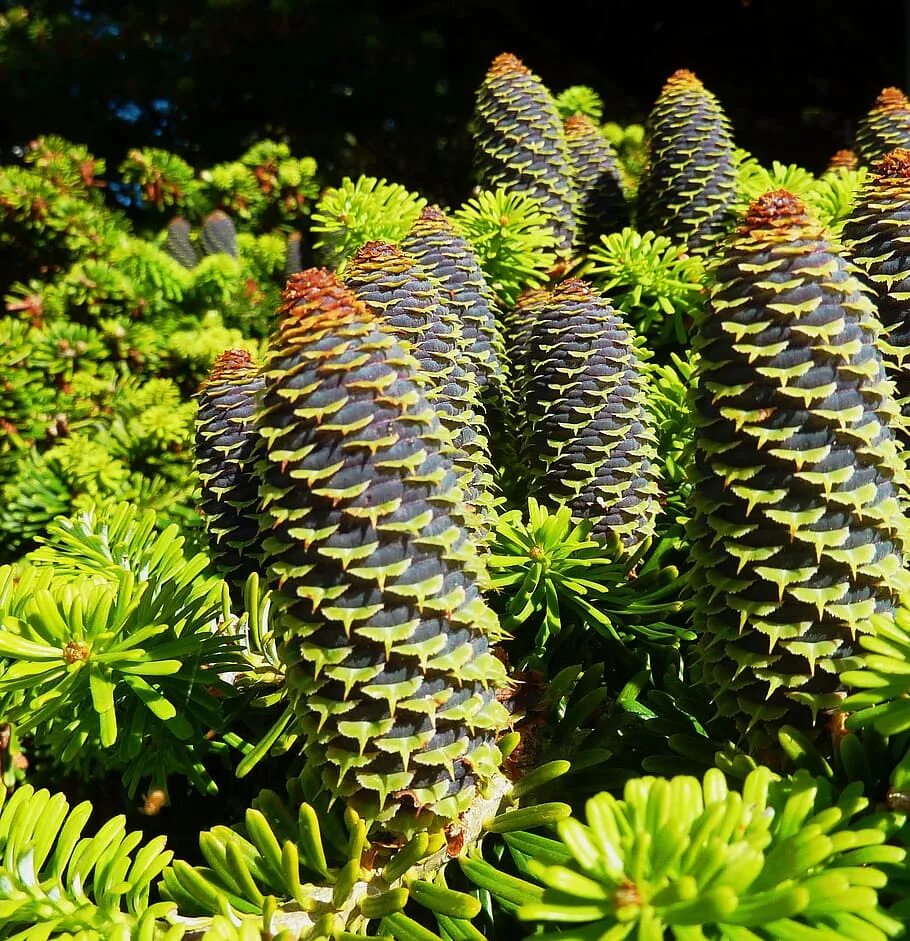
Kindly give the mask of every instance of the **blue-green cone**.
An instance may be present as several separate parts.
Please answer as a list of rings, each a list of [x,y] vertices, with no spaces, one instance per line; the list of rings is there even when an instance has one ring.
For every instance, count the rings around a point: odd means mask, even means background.
[[[467,359],[476,371],[478,384],[482,391],[490,385],[499,386],[504,382],[503,364],[504,344],[496,318],[496,298],[486,280],[477,257],[468,243],[456,233],[443,212],[437,206],[424,209],[401,244],[401,248],[419,262],[437,281],[446,307],[458,317]]]
[[[550,93],[540,80],[514,55],[503,53],[495,58],[477,93],[472,129],[474,137],[475,168],[481,188],[489,189],[504,186],[520,191],[540,201],[543,209],[552,221],[557,251],[567,256],[571,253],[576,231],[575,211],[576,203],[567,148],[558,111]]]
[[[734,144],[728,120],[717,100],[690,71],[679,70],[668,79],[648,119],[647,128],[648,158],[638,191],[638,227],[640,231],[651,230],[686,245],[690,251],[703,251],[728,227],[730,210],[735,194]]]
[[[612,147],[592,120],[583,114],[575,114],[567,119],[564,125],[570,163],[577,196],[578,246],[585,249],[597,242],[599,236],[620,230],[629,225],[629,208],[624,195],[619,159]]]
[[[700,358],[694,398],[696,430],[692,501],[694,611],[700,669],[722,714],[735,715],[756,741],[768,736],[770,725],[790,722],[811,730],[818,713],[839,703],[838,662],[854,653],[857,632],[868,631],[871,614],[891,611],[908,581],[903,564],[908,528],[898,493],[906,473],[889,426],[899,415],[876,343],[879,327],[873,307],[849,263],[838,254],[795,196],[780,190],[764,195],[752,205],[741,227],[728,240],[714,272],[716,284],[694,340]]]
[[[291,278],[264,373],[266,388],[257,423],[267,454],[259,466],[263,507],[272,523],[264,547],[271,577],[280,587],[281,650],[308,760],[321,767],[325,786],[368,819],[394,831],[456,819],[481,792],[500,761],[494,738],[509,722],[495,692],[505,685],[505,669],[488,645],[499,633],[496,619],[479,594],[484,568],[466,529],[465,498],[451,460],[450,439],[425,397],[417,363],[387,330],[378,314],[360,302],[327,270],[309,270]]]
[[[534,303],[534,318],[529,341],[526,379],[521,388],[526,410],[523,461],[530,474],[531,493],[543,502],[569,506],[574,520],[591,520],[595,536],[617,535],[625,547],[632,549],[653,533],[659,507],[655,447],[656,439],[645,404],[645,382],[631,332],[614,309],[585,282],[572,278],[559,285],[542,303]]]
[[[239,597],[248,574],[259,569],[260,547],[258,512],[258,483],[253,467],[258,436],[254,424],[257,394],[262,390],[264,383],[249,354],[242,350],[227,350],[215,363],[200,390],[195,440],[195,463],[201,486],[202,499],[201,506],[212,560]]]
[[[443,296],[440,283],[410,255],[387,243],[371,242],[360,248],[344,271],[345,281],[359,300],[381,315],[385,325],[415,357],[429,383],[426,394],[452,438],[455,465],[463,475],[461,480],[473,508],[477,511],[476,528],[482,535],[494,511],[494,487],[490,451],[476,374],[468,354],[458,315]]]

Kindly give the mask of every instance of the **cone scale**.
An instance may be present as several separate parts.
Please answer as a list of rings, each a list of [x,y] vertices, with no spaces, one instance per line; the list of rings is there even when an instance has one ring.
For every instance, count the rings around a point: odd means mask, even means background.
[[[889,428],[898,413],[876,344],[878,327],[873,308],[848,262],[837,254],[795,196],[781,190],[764,195],[751,206],[740,229],[728,239],[714,272],[716,284],[694,340],[700,359],[694,398],[696,438],[692,501],[694,611],[700,669],[722,714],[734,715],[755,740],[771,734],[767,724],[790,723],[811,731],[820,711],[836,706],[841,696],[835,669],[854,652],[856,634],[868,630],[870,614],[891,611],[907,580],[902,557],[908,534],[897,492],[905,472]]]
[[[414,377],[420,367],[365,306],[327,270],[308,270],[289,280],[279,325],[264,372],[266,387],[258,423],[267,454],[259,466],[264,510],[272,521],[264,546],[271,576],[281,588],[281,653],[309,761],[321,766],[324,785],[365,817],[395,831],[414,821],[455,820],[484,788],[500,758],[493,739],[509,720],[495,693],[505,682],[504,667],[489,649],[499,625],[478,591],[484,572],[466,531],[463,494],[449,452],[449,438]]]

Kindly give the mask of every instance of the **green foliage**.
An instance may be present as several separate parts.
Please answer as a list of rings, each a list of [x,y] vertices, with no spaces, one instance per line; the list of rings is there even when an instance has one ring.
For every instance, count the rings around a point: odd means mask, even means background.
[[[20,566],[3,568],[0,692],[0,716],[37,740],[62,766],[73,766],[90,775],[109,768],[121,770],[131,796],[144,778],[162,787],[170,773],[185,773],[207,791],[214,787],[200,760],[209,747],[209,731],[221,728],[219,698],[232,692],[219,674],[245,666],[231,637],[212,627],[221,610],[221,583],[201,576],[209,561],[202,554],[186,557],[175,525],[156,533],[154,513],[141,514],[126,504],[100,514],[62,521],[51,526],[49,541]]]
[[[662,562],[673,547],[669,542],[654,546],[644,541],[634,553],[625,553],[615,540],[608,544],[591,537],[592,522],[573,523],[567,506],[550,513],[532,498],[528,501],[527,524],[517,509],[500,516],[486,562],[492,571],[492,588],[505,593],[503,627],[516,637],[516,646],[523,660],[536,664],[545,663],[555,647],[579,644],[579,638],[570,636],[578,627],[593,630],[609,641],[637,640],[652,643],[671,643],[694,636],[670,620],[661,619],[681,610],[678,569]]]
[[[171,902],[150,902],[151,886],[170,862],[173,854],[165,849],[165,837],[156,837],[139,848],[141,834],[126,831],[124,816],[109,818],[92,836],[84,835],[93,809],[87,801],[71,808],[64,795],[23,785],[10,794],[0,786],[0,851],[3,859],[0,882],[0,937],[7,939],[73,938],[124,941],[134,938],[153,938],[159,921],[175,909]]]
[[[536,200],[517,191],[501,187],[491,191],[482,191],[455,212],[454,219],[459,230],[474,249],[489,283],[506,304],[512,304],[523,289],[544,283],[556,260],[548,223],[540,205]]]
[[[426,200],[410,192],[402,185],[373,177],[361,176],[355,182],[346,177],[338,187],[331,187],[323,192],[313,213],[311,231],[320,237],[314,242],[314,248],[324,264],[334,267],[342,267],[358,248],[370,241],[397,243],[405,236],[426,205]]]
[[[626,784],[621,800],[602,792],[586,802],[586,824],[573,817],[556,823],[559,840],[521,832],[505,836],[521,879],[490,879],[489,890],[515,909],[520,921],[577,925],[575,936],[584,938],[646,936],[684,940],[696,936],[728,939],[837,938],[885,939],[898,936],[903,927],[881,909],[876,892],[888,880],[881,867],[904,859],[904,849],[883,845],[886,829],[854,820],[869,804],[855,785],[836,796],[825,783],[804,775],[779,781],[766,769],[757,769],[745,780],[741,792],[729,790],[720,770],[709,771],[702,781],[689,777],[635,779]],[[473,860],[462,864],[468,878],[486,887],[487,864]],[[550,940],[567,936],[559,929],[533,936]]]
[[[689,254],[684,247],[652,232],[640,233],[630,227],[618,232],[605,235],[591,249],[582,271],[604,295],[608,297],[638,332],[655,344],[685,343],[692,323],[704,305],[705,279],[703,263],[698,257]]]
[[[582,114],[599,123],[603,115],[603,101],[600,95],[591,87],[578,85],[569,87],[556,96],[555,103],[560,117],[564,120],[576,114]]]

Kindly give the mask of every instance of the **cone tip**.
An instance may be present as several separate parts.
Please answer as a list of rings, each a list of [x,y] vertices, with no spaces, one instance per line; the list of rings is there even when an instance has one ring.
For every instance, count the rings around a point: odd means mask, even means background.
[[[743,229],[748,230],[806,223],[808,219],[804,203],[795,195],[784,189],[766,192],[750,205],[745,217]]]

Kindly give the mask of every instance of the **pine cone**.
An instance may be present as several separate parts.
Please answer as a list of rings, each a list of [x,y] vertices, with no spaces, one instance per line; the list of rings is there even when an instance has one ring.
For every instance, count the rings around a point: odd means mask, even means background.
[[[168,223],[166,240],[164,246],[165,252],[185,268],[190,269],[194,268],[199,262],[199,255],[190,238],[191,228],[187,220],[178,216],[173,219]]]
[[[624,196],[619,160],[614,150],[591,119],[579,113],[565,120],[565,132],[578,202],[577,212],[578,224],[577,244],[586,249],[596,242],[600,235],[618,231],[629,225],[629,209]]]
[[[532,476],[532,494],[547,502],[568,505],[575,520],[592,519],[594,535],[616,534],[626,548],[633,548],[654,532],[658,506],[654,433],[645,405],[645,383],[629,329],[610,305],[582,280],[570,279],[559,285],[545,303],[535,306],[535,318],[530,337],[526,385],[522,396],[527,408],[524,461]]]
[[[648,159],[639,187],[639,229],[648,229],[687,245],[691,251],[704,250],[726,229],[731,204],[735,194],[734,146],[729,122],[715,96],[690,71],[680,70],[673,74],[666,83],[648,119],[647,127]]]
[[[876,294],[878,313],[886,332],[879,344],[883,354],[886,370],[896,384],[897,392],[903,403],[904,419],[910,419],[910,402],[905,401],[910,394],[910,244],[905,233],[910,220],[910,150],[896,149],[874,165],[871,173],[857,195],[853,209],[844,226],[843,241],[853,259],[866,276],[867,282]],[[892,429],[900,433],[904,447],[910,447],[910,430],[905,422]]]
[[[236,229],[230,217],[222,211],[216,210],[209,215],[204,221],[201,232],[201,240],[205,253],[209,255],[221,253],[236,258],[238,254]]]
[[[382,326],[381,319],[326,270],[309,270],[291,278],[265,370],[266,388],[257,426],[266,443],[267,458],[261,463],[263,505],[273,524],[264,548],[285,602],[280,617],[289,688],[305,739],[307,760],[321,765],[324,784],[368,819],[396,829],[395,817],[424,813],[417,821],[452,820],[464,811],[499,762],[494,737],[509,721],[495,694],[505,683],[504,668],[488,647],[498,632],[496,617],[481,598],[482,563],[467,536],[464,500],[450,456],[447,436],[415,377],[420,366]]]
[[[195,465],[201,484],[203,512],[211,557],[234,591],[241,594],[248,574],[259,569],[260,557],[258,507],[258,482],[253,469],[259,439],[254,426],[256,395],[262,390],[264,383],[249,354],[242,350],[228,350],[215,362],[199,393],[199,405],[195,441]]]
[[[873,307],[848,264],[829,244],[796,197],[781,190],[764,195],[751,206],[741,228],[726,242],[706,316],[700,321],[694,344],[700,356],[695,398],[696,446],[693,491],[694,624],[699,634],[700,667],[722,714],[735,715],[759,740],[765,724],[786,722],[812,728],[817,710],[835,706],[841,697],[834,664],[854,651],[856,633],[869,630],[869,615],[892,610],[907,579],[902,558],[908,533],[898,495],[905,472],[889,427],[898,414],[876,345],[878,326]]]
[[[480,185],[488,190],[504,184],[541,201],[543,210],[552,218],[556,247],[568,257],[575,239],[576,224],[574,215],[576,200],[571,180],[571,169],[560,117],[550,93],[540,80],[514,55],[503,53],[495,58],[477,94],[472,128],[475,148],[475,167]]]
[[[481,390],[490,384],[501,385],[504,380],[503,369],[504,344],[495,315],[497,299],[487,283],[477,257],[467,242],[457,234],[443,212],[437,207],[425,208],[401,244],[402,248],[421,264],[439,283],[441,294],[447,308],[456,314],[459,320],[465,352],[470,363],[474,367]]]
[[[910,105],[903,91],[893,86],[882,90],[868,114],[859,122],[854,147],[860,161],[865,164],[871,164],[881,158],[888,152],[897,148],[910,148]]]
[[[455,450],[453,461],[462,474],[461,483],[479,514],[476,526],[482,535],[493,512],[494,489],[489,447],[475,375],[470,363],[458,315],[443,300],[438,282],[410,255],[387,243],[373,242],[361,247],[345,270],[345,280],[359,300],[381,315],[384,323],[415,357],[428,383],[427,398],[435,408],[444,427],[450,432]]]

